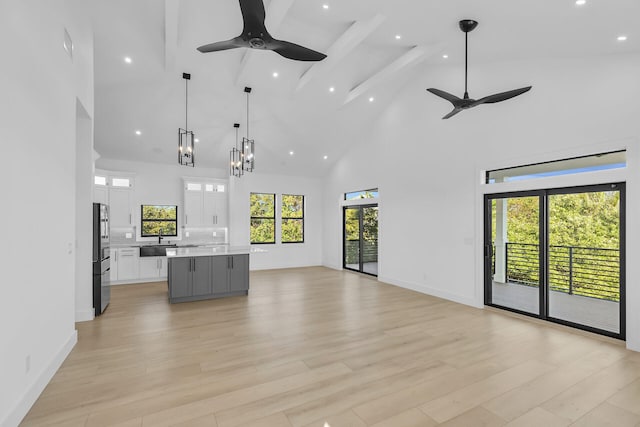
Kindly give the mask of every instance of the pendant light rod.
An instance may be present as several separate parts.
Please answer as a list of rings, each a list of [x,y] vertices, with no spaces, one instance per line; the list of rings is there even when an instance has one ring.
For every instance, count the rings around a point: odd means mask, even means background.
[[[185,103],[185,131],[189,130],[188,129],[188,82],[192,76],[188,73],[183,73],[183,78],[185,81],[185,98],[186,102]]]
[[[246,87],[245,86],[244,91],[247,95],[247,136],[246,138],[248,141],[249,137],[249,94],[250,94],[252,90],[250,87]]]

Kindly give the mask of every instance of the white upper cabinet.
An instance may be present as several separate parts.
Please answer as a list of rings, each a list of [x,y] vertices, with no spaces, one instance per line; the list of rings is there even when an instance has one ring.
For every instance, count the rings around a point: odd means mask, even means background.
[[[203,209],[204,225],[214,227],[227,227],[227,200],[226,185],[222,185],[206,184],[203,193]]]
[[[185,179],[184,194],[184,226],[188,228],[198,227],[217,228],[226,228],[228,224],[227,180],[211,180],[195,181],[192,179]]]
[[[94,202],[109,205],[110,221],[110,227],[130,228],[135,226],[135,213],[133,210],[133,177],[118,173],[101,171],[97,171],[94,177]]]
[[[203,226],[203,202],[202,191],[190,190],[187,188],[184,193],[184,225],[187,227],[199,227]]]
[[[110,187],[109,192],[110,222],[111,227],[131,227],[134,225],[133,220],[134,222],[132,207],[132,196],[130,188],[116,188]]]

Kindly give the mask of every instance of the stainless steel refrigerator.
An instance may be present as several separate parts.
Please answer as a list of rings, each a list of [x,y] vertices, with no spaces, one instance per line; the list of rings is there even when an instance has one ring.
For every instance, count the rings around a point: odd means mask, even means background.
[[[108,206],[94,202],[93,207],[93,300],[96,317],[100,315],[104,312],[110,300],[110,239]]]

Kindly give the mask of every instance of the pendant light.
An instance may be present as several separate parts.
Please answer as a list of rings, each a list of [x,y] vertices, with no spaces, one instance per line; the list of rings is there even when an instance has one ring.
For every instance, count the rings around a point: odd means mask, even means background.
[[[183,73],[183,78],[185,81],[185,125],[184,129],[180,128],[179,129],[178,156],[179,164],[185,166],[195,167],[194,133],[188,130],[188,82],[192,76],[187,73]]]
[[[239,141],[239,131],[240,123],[234,123],[234,127],[236,132],[236,140],[235,145],[230,152],[230,176],[241,177],[244,173],[242,166],[243,163],[242,158],[242,151],[240,150],[238,145]]]
[[[242,168],[244,172],[253,172],[255,164],[255,145],[254,140],[249,140],[249,96],[252,90],[250,87],[245,87],[244,91],[247,95],[247,136],[242,141],[241,153],[242,161]]]

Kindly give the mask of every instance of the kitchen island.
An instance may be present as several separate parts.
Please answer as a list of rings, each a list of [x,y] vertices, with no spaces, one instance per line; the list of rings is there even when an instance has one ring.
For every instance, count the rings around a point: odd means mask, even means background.
[[[249,247],[226,246],[167,248],[169,303],[176,303],[234,296],[248,295],[249,287],[249,254],[263,251]]]

